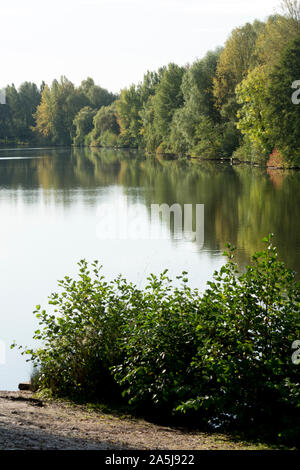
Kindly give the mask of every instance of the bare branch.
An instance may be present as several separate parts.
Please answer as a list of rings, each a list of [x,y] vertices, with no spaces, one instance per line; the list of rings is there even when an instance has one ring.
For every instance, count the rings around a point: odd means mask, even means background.
[[[281,5],[281,9],[283,13],[283,15],[294,21],[298,24],[300,25],[300,0],[282,0]]]

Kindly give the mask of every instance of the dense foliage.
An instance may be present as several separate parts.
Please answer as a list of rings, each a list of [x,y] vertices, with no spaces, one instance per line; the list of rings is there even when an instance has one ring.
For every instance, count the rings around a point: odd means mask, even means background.
[[[56,395],[98,400],[115,397],[122,393],[136,409],[167,416],[183,414],[199,424],[222,425],[227,424],[254,431],[258,429],[271,437],[287,443],[299,444],[300,430],[300,411],[299,366],[292,362],[292,343],[300,337],[300,290],[294,274],[279,259],[271,237],[265,239],[265,250],[255,254],[244,273],[239,274],[234,260],[234,249],[229,244],[228,261],[214,276],[203,295],[188,286],[187,273],[183,272],[174,285],[165,271],[160,276],[150,275],[148,285],[142,290],[120,277],[110,283],[105,281],[97,262],[91,264],[91,271],[85,259],[79,262],[79,280],[66,277],[60,282],[61,292],[52,294],[49,302],[55,309],[49,314],[38,306],[35,313],[41,325],[34,338],[43,342],[37,350],[23,350],[39,369],[39,385],[41,389],[49,389]]]
[[[59,145],[125,147],[138,147],[153,152],[196,156],[206,158],[234,157],[242,161],[286,167],[300,166],[299,130],[300,106],[292,102],[292,84],[299,88],[300,78],[300,0],[283,0],[283,13],[270,16],[266,23],[256,20],[233,30],[224,47],[208,53],[204,58],[183,67],[171,63],[155,72],[147,72],[142,82],[124,89],[117,96],[96,85],[90,77],[77,87],[63,76],[60,81],[54,80],[51,86],[43,84],[40,89],[30,83],[24,83],[17,91],[13,85],[6,88],[7,104],[0,106],[0,142],[38,142]]]
[[[34,114],[41,99],[41,93],[44,83],[39,90],[36,85],[25,81],[20,87],[18,91],[13,84],[5,88],[6,104],[0,104],[0,141],[6,142],[11,141],[23,142],[33,140],[32,126],[34,125]]]

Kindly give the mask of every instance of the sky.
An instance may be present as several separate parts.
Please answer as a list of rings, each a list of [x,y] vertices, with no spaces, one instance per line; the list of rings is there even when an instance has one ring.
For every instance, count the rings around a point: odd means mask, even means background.
[[[257,18],[263,20],[268,16],[279,10],[280,0],[91,0],[0,0],[0,88],[12,83],[18,87],[23,81],[33,81],[39,85],[43,80],[49,84],[56,78],[64,75],[77,85],[88,76],[92,77],[97,84],[114,92],[142,80],[144,73],[148,70],[155,70],[171,62],[184,65],[204,56],[206,52],[224,44],[233,29]]]

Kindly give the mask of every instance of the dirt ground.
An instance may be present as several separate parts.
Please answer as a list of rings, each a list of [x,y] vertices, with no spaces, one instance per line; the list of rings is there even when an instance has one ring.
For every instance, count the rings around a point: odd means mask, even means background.
[[[194,432],[188,432],[174,428],[152,424],[141,419],[105,414],[100,411],[96,411],[85,406],[69,404],[68,402],[44,401],[34,398],[31,392],[0,392],[0,450],[48,449],[59,450],[103,449],[108,450],[112,449],[185,450],[215,450],[220,449],[235,450],[268,449],[265,445],[256,446],[234,441],[225,435]]]

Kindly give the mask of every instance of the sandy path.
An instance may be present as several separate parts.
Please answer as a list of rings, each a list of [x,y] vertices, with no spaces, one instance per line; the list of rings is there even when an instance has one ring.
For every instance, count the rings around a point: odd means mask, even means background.
[[[224,435],[208,434],[196,432],[186,432],[169,427],[152,424],[140,419],[123,418],[102,413],[98,411],[89,411],[86,407],[49,401],[45,402],[34,399],[30,392],[0,392],[0,449],[79,449],[151,449],[180,450],[213,449],[255,449],[256,447],[233,441]]]

